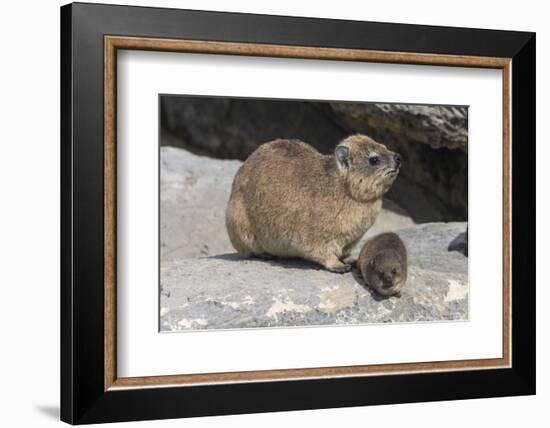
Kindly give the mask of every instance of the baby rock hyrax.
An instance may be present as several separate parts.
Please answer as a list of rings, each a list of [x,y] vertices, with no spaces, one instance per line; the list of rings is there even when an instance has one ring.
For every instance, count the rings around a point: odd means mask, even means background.
[[[399,236],[394,233],[383,233],[366,242],[361,251],[357,263],[357,267],[361,273],[365,283],[379,293],[380,295],[401,297],[401,291],[406,282],[408,273],[408,265],[406,248]]]
[[[298,257],[316,262],[333,272],[348,272],[351,268],[350,250],[372,225],[381,208],[383,195],[390,187],[396,178],[401,164],[400,156],[365,135],[353,135],[340,142],[336,147],[333,155],[323,155],[309,145],[299,140],[277,140],[260,145],[242,165],[236,174],[226,212],[226,225],[232,245],[243,257]]]

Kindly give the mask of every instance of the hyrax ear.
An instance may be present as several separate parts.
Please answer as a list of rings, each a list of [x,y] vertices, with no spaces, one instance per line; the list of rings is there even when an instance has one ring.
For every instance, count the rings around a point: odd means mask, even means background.
[[[348,170],[350,165],[350,157],[349,148],[345,146],[341,145],[338,145],[335,149],[335,156],[337,163],[338,167],[340,171],[344,172]]]

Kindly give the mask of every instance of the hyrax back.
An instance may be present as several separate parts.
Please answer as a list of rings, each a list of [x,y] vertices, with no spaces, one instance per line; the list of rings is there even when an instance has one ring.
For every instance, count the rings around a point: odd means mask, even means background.
[[[406,247],[397,234],[393,233],[383,233],[373,238],[366,242],[361,251],[357,263],[357,267],[360,271],[366,284],[371,287],[383,296],[401,296],[401,291],[407,281],[408,271],[408,260]]]
[[[232,244],[241,255],[246,257],[259,256],[299,257],[319,263],[330,270],[340,272],[348,271],[351,267],[340,260],[348,257],[352,248],[373,223],[381,208],[381,197],[389,188],[397,176],[400,164],[400,157],[364,135],[354,135],[344,140],[336,147],[334,155],[323,155],[309,145],[298,140],[277,140],[261,145],[242,165],[235,176],[226,213],[226,225]]]

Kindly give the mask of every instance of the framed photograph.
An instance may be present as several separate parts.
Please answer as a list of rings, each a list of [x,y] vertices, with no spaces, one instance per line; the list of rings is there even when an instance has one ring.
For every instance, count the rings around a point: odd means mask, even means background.
[[[61,420],[76,424],[535,394],[535,33],[75,3],[61,7],[61,278]]]

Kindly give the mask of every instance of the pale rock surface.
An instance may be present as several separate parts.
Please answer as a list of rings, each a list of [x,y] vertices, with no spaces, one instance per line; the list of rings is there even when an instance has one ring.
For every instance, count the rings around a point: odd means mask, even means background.
[[[401,298],[382,298],[364,285],[356,270],[346,274],[335,274],[322,269],[318,265],[300,260],[273,260],[243,259],[234,253],[201,258],[186,258],[166,263],[161,269],[161,331],[175,331],[193,329],[221,329],[339,324],[355,324],[397,322],[464,320],[468,319],[468,260],[461,252],[448,250],[449,243],[466,231],[466,223],[435,223],[421,225],[397,231],[407,247],[409,255],[409,277]]]

